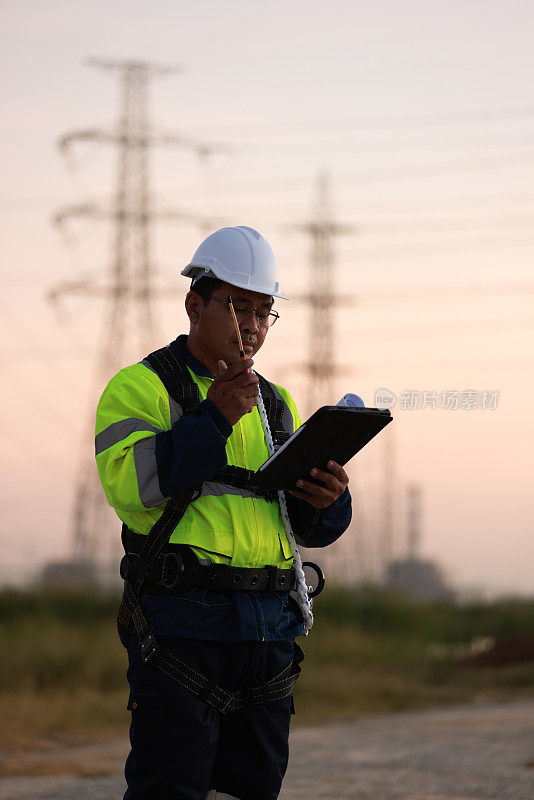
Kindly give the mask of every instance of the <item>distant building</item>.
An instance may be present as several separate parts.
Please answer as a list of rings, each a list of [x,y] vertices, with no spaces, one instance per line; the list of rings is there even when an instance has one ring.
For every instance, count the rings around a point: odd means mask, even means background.
[[[91,561],[57,560],[59,561],[48,562],[43,568],[40,578],[40,583],[49,586],[55,586],[63,588],[74,588],[89,585],[93,585],[97,583],[97,578],[95,566]]]
[[[385,578],[386,584],[390,587],[406,593],[419,600],[432,600],[451,596],[452,592],[448,587],[441,570],[438,565],[429,560],[421,560],[416,557],[407,557],[409,558],[392,561],[387,568]]]
[[[106,589],[117,590],[123,585],[119,573],[119,563],[98,564],[88,559],[82,560],[67,560],[50,561],[44,566],[39,579],[39,583],[46,586],[71,589],[87,587],[98,587]]]
[[[386,585],[410,595],[414,598],[421,600],[433,600],[453,595],[447,584],[441,569],[434,561],[421,559],[418,555],[421,539],[420,527],[421,513],[420,507],[421,491],[419,487],[411,486],[408,490],[408,552],[407,557],[393,560],[387,566],[384,577]]]

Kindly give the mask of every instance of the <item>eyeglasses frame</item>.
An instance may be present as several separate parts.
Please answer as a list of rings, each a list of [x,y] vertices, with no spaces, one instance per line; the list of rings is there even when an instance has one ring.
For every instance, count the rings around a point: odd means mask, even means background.
[[[253,313],[259,326],[268,328],[272,327],[281,316],[276,311],[270,310],[268,313],[268,319],[270,316],[273,320],[271,323],[267,322],[267,325],[262,324],[258,317],[258,313],[259,309],[253,308],[247,311],[237,309],[234,304],[234,309],[237,315],[246,314],[248,318]],[[217,298],[212,295],[208,295],[199,293],[203,298],[213,300],[227,305],[230,312],[230,304],[228,300]]]

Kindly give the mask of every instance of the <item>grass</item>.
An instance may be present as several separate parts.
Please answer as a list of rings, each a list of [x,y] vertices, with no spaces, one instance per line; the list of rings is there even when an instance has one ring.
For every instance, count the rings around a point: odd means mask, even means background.
[[[534,632],[534,601],[518,600],[458,605],[451,601],[421,605],[370,587],[356,591],[328,591],[315,606],[316,623],[312,634],[301,642],[306,652],[303,674],[295,689],[296,724],[480,699],[504,700],[534,695],[534,663],[491,669],[459,669],[457,653],[467,652],[474,639]],[[0,712],[3,724],[0,728],[0,749],[10,752],[26,748],[43,748],[66,738],[126,734],[128,724],[125,653],[115,633],[115,616],[120,598],[92,592],[9,591],[0,592]]]
[[[326,626],[318,619],[312,637],[305,643],[306,657],[303,677],[297,684],[295,695],[298,723],[315,723],[334,718],[347,718],[370,713],[383,713],[422,708],[433,705],[486,700],[510,700],[522,696],[534,696],[534,663],[496,669],[459,669],[455,659],[436,660],[428,656],[423,641],[409,637],[362,634],[349,625],[334,627]]]
[[[451,600],[423,604],[371,586],[356,590],[335,590],[325,595],[317,605],[314,631],[304,643],[307,657],[304,663],[304,675],[297,685],[295,699],[299,722],[319,722],[329,718],[353,717],[364,713],[380,713],[419,708],[431,705],[470,701],[513,699],[520,696],[534,696],[534,662],[498,668],[459,669],[458,654],[468,655],[473,642],[488,641],[515,634],[534,633],[534,601],[513,599],[490,603],[457,604]]]
[[[10,751],[31,747],[37,747],[78,734],[86,736],[124,732],[128,725],[125,652],[117,638],[114,621],[118,605],[118,597],[88,592],[24,592],[9,590],[0,593],[0,695],[0,714],[4,724],[0,728],[0,749]]]

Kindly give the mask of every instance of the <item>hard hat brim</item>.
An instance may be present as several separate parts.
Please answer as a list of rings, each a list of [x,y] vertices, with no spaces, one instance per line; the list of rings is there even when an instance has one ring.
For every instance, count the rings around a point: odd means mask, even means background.
[[[244,280],[242,281],[232,276],[232,280],[227,279],[230,276],[217,275],[218,269],[212,265],[195,263],[191,263],[181,270],[181,275],[188,277],[194,277],[196,273],[205,271],[207,277],[214,277],[232,286],[286,300],[291,300],[288,296],[279,291],[273,290],[273,287],[264,287],[253,284],[248,280],[249,276],[243,273]]]

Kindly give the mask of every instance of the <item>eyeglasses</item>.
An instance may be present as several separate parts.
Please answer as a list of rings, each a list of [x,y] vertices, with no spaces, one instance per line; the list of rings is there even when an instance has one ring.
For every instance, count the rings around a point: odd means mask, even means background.
[[[280,315],[274,311],[268,311],[265,309],[256,309],[249,307],[234,305],[234,310],[239,321],[242,322],[248,319],[254,313],[258,325],[261,327],[270,327],[275,324]],[[201,294],[202,297],[213,300],[217,302],[223,303],[229,307],[229,301],[217,298],[210,295]]]

